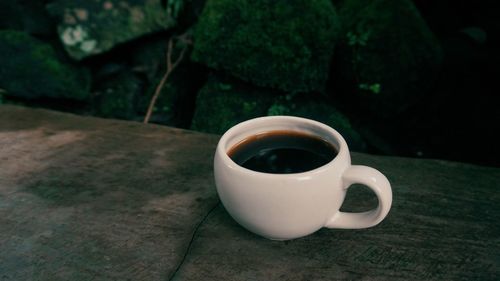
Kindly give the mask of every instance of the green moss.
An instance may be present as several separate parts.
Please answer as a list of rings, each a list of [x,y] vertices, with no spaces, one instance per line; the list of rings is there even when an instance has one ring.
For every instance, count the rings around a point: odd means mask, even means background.
[[[163,10],[162,7],[161,1],[157,0],[149,1],[140,1],[136,7],[129,10],[129,15],[128,22],[130,30],[140,33],[146,31],[151,32],[160,29],[166,29],[174,25],[178,14],[182,8],[183,0],[176,0],[172,11],[169,14],[169,10],[167,7],[167,11]]]
[[[191,128],[195,130],[211,133],[221,134],[234,125],[240,122],[253,118],[261,116],[266,116],[269,107],[275,98],[274,92],[269,90],[254,87],[250,85],[231,79],[224,79],[216,77],[210,77],[208,81],[198,94],[195,113],[192,122]]]
[[[347,118],[326,100],[320,96],[309,93],[284,95],[278,91],[253,86],[235,79],[212,76],[198,94],[195,114],[192,123],[191,129],[210,133],[221,134],[236,124],[252,118],[270,115],[292,115],[312,119],[326,124],[338,130],[345,138],[351,149],[363,152],[366,148],[366,144]],[[221,91],[221,86],[227,89]]]
[[[413,3],[409,0],[394,1],[384,0],[365,1],[361,0],[344,0],[340,6],[339,14],[343,24],[342,41],[337,50],[338,58],[338,68],[333,72],[341,77],[339,81],[347,82],[352,90],[354,100],[377,116],[391,117],[403,111],[423,97],[432,84],[439,70],[442,59],[442,53],[439,43],[422,18]]]
[[[192,55],[193,60],[204,63],[213,68],[226,71],[243,80],[251,82],[259,86],[273,87],[279,89],[292,92],[319,90],[323,90],[328,73],[329,64],[331,59],[338,34],[338,21],[334,7],[329,0],[317,0],[313,1],[301,0],[286,1],[214,0],[209,0],[206,4],[195,30],[195,43]]]
[[[328,125],[338,131],[346,140],[350,148],[357,151],[362,151],[366,150],[366,144],[358,132],[351,124],[347,117],[337,109],[329,104],[328,101],[321,97],[317,96],[312,99],[308,96],[302,95],[299,95],[288,98],[283,96],[275,100],[275,101],[268,110],[268,115],[291,115],[310,119],[318,121]]]
[[[290,113],[290,108],[288,108],[288,106],[278,103],[273,103],[269,109],[268,107],[267,115],[271,116],[284,115],[289,115]]]
[[[193,114],[196,95],[205,82],[206,78],[206,69],[197,64],[191,63],[185,59],[172,73],[167,80],[160,93],[156,102],[155,109],[151,117],[151,122],[182,128],[189,128]],[[159,83],[163,76],[166,66],[164,63],[165,60],[161,60],[162,64],[158,68],[157,72],[151,79],[150,86],[140,96],[138,105],[138,111],[140,116],[144,117],[146,113],[147,109]],[[164,50],[161,55],[165,57]]]
[[[90,76],[87,71],[78,69],[70,65],[62,63],[57,57],[55,52],[51,46],[40,41],[23,32],[11,31],[0,31],[0,62],[0,88],[5,89],[7,95],[28,98],[38,98],[42,97],[61,98],[80,100],[88,99],[89,93]]]
[[[176,112],[177,106],[182,98],[182,95],[187,93],[178,79],[183,79],[182,75],[178,75],[174,72],[172,76],[167,81],[162,88],[154,106],[152,114],[152,122],[172,126],[178,126],[176,118]],[[139,111],[141,116],[145,116],[151,100],[162,77],[158,76],[151,84],[150,87],[146,90],[145,94],[141,96],[139,104]]]
[[[2,0],[0,3],[0,29],[8,29],[23,30],[25,25],[22,15],[23,15],[23,11],[22,7],[18,1],[14,0]]]
[[[167,0],[167,12],[172,18],[176,19],[180,13],[184,6],[184,0]]]
[[[29,40],[30,36],[23,32],[13,31],[5,30],[7,31],[1,31],[1,33],[0,34],[3,41],[8,42],[11,44],[15,45],[25,43]]]
[[[51,15],[59,20],[57,27],[59,35],[64,46],[69,55],[78,60],[97,54],[102,53],[111,49],[118,44],[126,42],[141,36],[169,28],[175,26],[175,20],[162,6],[162,0],[136,0],[120,1],[112,0],[106,1],[110,4],[106,9],[101,1],[73,0],[57,0],[47,4],[47,9]],[[75,10],[85,10],[89,16],[83,19],[77,16]],[[68,21],[68,18],[73,20]]]
[[[45,10],[44,1],[30,1],[8,0],[0,0],[0,30],[12,29],[13,30],[24,31],[30,34],[34,34],[44,36],[52,36],[53,30],[50,18]]]
[[[96,97],[94,102],[97,115],[104,117],[108,117],[128,120],[132,119],[136,116],[135,107],[137,95],[141,89],[141,82],[134,74],[124,71],[115,76],[107,79],[96,91]]]
[[[369,91],[375,94],[379,94],[381,90],[381,85],[378,83],[370,84],[372,85],[361,83],[363,84],[359,84],[359,89]]]

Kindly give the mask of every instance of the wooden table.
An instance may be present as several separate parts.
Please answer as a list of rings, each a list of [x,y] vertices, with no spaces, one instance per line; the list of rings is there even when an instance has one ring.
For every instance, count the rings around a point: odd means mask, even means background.
[[[213,182],[212,159],[218,136],[152,125],[71,115],[44,110],[2,105],[0,109],[0,280],[352,280],[500,280],[500,169],[443,161],[373,156],[353,152],[353,163],[373,166],[385,173],[393,185],[393,206],[388,218],[377,227],[363,230],[335,230],[323,229],[310,236],[286,242],[270,241],[248,232],[233,221],[219,203]],[[357,211],[376,206],[376,199],[365,187],[357,186],[350,189],[343,210]]]

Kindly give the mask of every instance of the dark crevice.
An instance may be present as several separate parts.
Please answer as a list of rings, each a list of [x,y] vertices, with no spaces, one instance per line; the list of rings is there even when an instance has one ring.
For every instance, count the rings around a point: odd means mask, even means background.
[[[191,249],[193,243],[197,234],[198,230],[201,226],[215,209],[220,205],[220,201],[218,201],[207,213],[200,221],[196,226],[191,237],[190,241],[184,254],[181,260],[176,268],[172,274],[167,280],[169,281],[173,280],[173,279],[184,263]]]

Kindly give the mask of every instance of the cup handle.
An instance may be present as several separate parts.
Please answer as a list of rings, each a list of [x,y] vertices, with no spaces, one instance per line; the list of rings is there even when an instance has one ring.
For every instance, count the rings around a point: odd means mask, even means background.
[[[391,208],[392,200],[392,192],[390,183],[384,175],[377,170],[367,166],[355,165],[351,165],[343,174],[343,178],[345,189],[349,188],[352,184],[357,183],[367,186],[375,193],[378,199],[378,207],[370,211],[355,213],[337,211],[327,223],[325,226],[329,228],[354,229],[366,228],[374,226],[381,222],[386,216]]]

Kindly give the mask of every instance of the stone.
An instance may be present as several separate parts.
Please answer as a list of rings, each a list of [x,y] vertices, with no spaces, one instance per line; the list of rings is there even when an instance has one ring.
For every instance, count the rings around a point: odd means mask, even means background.
[[[390,118],[399,114],[426,97],[427,92],[432,88],[434,80],[439,72],[442,59],[442,51],[439,43],[414,5],[410,0],[395,1],[383,0],[377,0],[368,2],[360,0],[345,0],[339,7],[339,15],[342,21],[342,40],[337,49],[335,66],[332,72],[333,86],[337,90],[332,91],[332,95],[343,95],[347,101],[355,106],[369,111],[371,117]]]
[[[196,94],[206,81],[207,71],[202,65],[191,62],[188,57],[189,49],[189,45],[182,61],[171,73],[161,91],[156,102],[150,121],[152,123],[162,124],[182,128],[189,128],[194,110]],[[132,66],[135,72],[141,75],[146,79],[148,84],[145,90],[139,95],[138,104],[138,113],[143,119],[146,113],[152,97],[156,90],[167,69],[166,62],[166,55],[168,38],[159,37],[144,42],[139,46],[135,50],[132,57]],[[185,46],[176,39],[172,55],[172,60],[175,61]]]
[[[158,34],[139,41],[127,48],[114,51],[112,55],[119,54],[106,63],[99,66],[93,73],[94,81],[94,111],[97,116],[133,120],[142,122],[145,116],[152,98],[158,86],[166,71],[166,54],[168,38],[162,34]],[[162,88],[154,106],[149,122],[181,128],[189,128],[193,116],[196,94],[205,83],[207,70],[204,66],[191,62],[186,54],[180,63],[170,74]],[[184,46],[176,40],[173,52],[173,60],[176,59]],[[127,60],[123,62],[123,55],[128,55]]]
[[[22,9],[18,2],[14,0],[5,0],[0,2],[0,29],[5,29],[22,30],[24,29],[24,25],[23,18],[19,16],[22,14]]]
[[[50,45],[39,40],[23,32],[8,30],[0,31],[0,62],[0,88],[4,90],[6,96],[13,96],[27,99],[48,98],[58,98],[78,100],[85,100],[89,98],[90,76],[87,70],[61,61],[57,56],[55,51]]]
[[[143,82],[134,74],[125,70],[106,78],[97,88],[93,93],[94,102],[93,102],[96,115],[108,118],[114,118],[132,120],[136,117],[137,106],[136,106],[138,97],[143,89]]]
[[[60,39],[69,55],[77,60],[108,51],[117,45],[154,32],[165,30],[175,25],[175,20],[162,5],[162,0],[98,0],[94,1],[78,0],[57,0],[47,5],[48,12],[57,18],[58,23],[57,28]]]
[[[277,99],[268,110],[268,115],[291,115],[310,119],[318,121],[330,126],[339,132],[343,136],[347,143],[350,150],[359,151],[366,151],[367,147],[366,143],[356,129],[352,125],[347,116],[346,116],[323,98],[319,96],[315,97],[310,97],[310,93],[309,95],[285,96]]]
[[[166,69],[166,52],[169,38],[162,35],[160,36],[152,36],[140,41],[140,44],[130,52],[130,63],[133,70],[146,78],[148,83],[157,83],[159,79]],[[176,51],[178,51],[176,47]]]
[[[191,129],[204,132],[221,134],[236,124],[246,120],[267,115],[269,107],[273,104],[274,100],[277,95],[272,90],[259,88],[253,86],[231,78],[220,77],[214,76],[210,77],[205,85],[200,91],[197,96],[195,110],[191,126]]]
[[[222,134],[231,127],[243,121],[261,116],[284,115],[298,116],[315,120],[326,124],[336,129],[343,135],[351,149],[357,151],[366,151],[366,145],[364,141],[350,122],[348,118],[319,95],[311,93],[297,94],[284,93],[272,89],[256,87],[252,85],[231,77],[216,74],[209,77],[208,81],[198,94],[191,129],[204,132]]]
[[[290,1],[283,0],[273,1],[226,0],[222,1],[208,0],[205,6],[194,32],[194,48],[191,56],[193,60],[218,70],[223,70],[240,79],[254,84],[258,86],[275,88],[289,92],[297,92],[320,91],[324,90],[330,63],[339,34],[338,19],[335,9],[329,0],[311,1],[298,0]]]
[[[185,59],[171,74],[161,90],[153,111],[150,122],[182,128],[189,128],[193,117],[196,97],[197,93],[202,86],[206,79],[206,75],[205,70],[198,65],[190,62]],[[163,67],[159,67],[161,72],[157,73],[148,88],[139,98],[139,102],[138,111],[141,117],[144,118],[151,99],[161,79],[164,74]]]
[[[0,3],[0,29],[9,29],[13,30],[24,31],[30,34],[48,37],[53,35],[55,28],[52,23],[48,14],[45,10],[44,5],[41,1],[11,0],[2,0]]]

